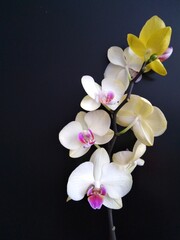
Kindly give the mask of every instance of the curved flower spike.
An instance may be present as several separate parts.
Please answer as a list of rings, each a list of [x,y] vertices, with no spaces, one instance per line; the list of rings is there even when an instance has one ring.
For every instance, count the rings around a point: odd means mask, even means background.
[[[151,69],[157,73],[163,76],[167,74],[167,72],[160,60],[157,58],[160,56],[165,53],[165,52],[168,48],[170,42],[172,30],[171,27],[166,27],[164,22],[157,16],[153,16],[146,22],[142,29],[140,33],[139,38],[132,34],[128,34],[127,40],[130,47],[133,51],[145,61],[149,61],[150,62],[147,66],[146,72],[147,71]]]
[[[91,76],[83,76],[81,80],[84,89],[88,95],[84,97],[80,104],[83,109],[88,111],[92,111],[98,109],[100,106],[102,104],[113,110],[115,110],[118,106],[120,102],[120,100],[127,88],[130,82],[126,79],[122,78],[121,81],[118,79],[114,79],[106,78],[102,80],[101,85],[101,86],[97,84]]]
[[[131,173],[137,165],[142,166],[144,165],[144,160],[140,157],[145,153],[146,149],[146,145],[142,144],[139,140],[137,140],[133,148],[133,151],[120,151],[112,155],[113,162],[117,163],[119,166],[120,167],[124,169],[124,168],[128,170]]]
[[[105,70],[104,76],[106,77],[104,78],[121,79],[122,77],[130,80],[136,76],[137,72],[139,72],[142,66],[144,61],[139,57],[128,47],[123,51],[120,47],[112,46],[114,47],[109,48],[108,51],[108,58],[110,62]]]
[[[77,114],[75,121],[73,121],[68,124],[60,131],[59,135],[59,139],[62,145],[68,149],[70,149],[69,155],[73,158],[77,158],[85,154],[90,148],[93,144],[97,144],[99,145],[104,144],[110,141],[113,137],[114,133],[110,128],[111,121],[109,116],[108,113],[103,110],[98,110],[86,113],[82,111]]]
[[[118,111],[117,116],[117,123],[122,126],[127,127],[131,127],[137,139],[144,144],[148,146],[152,146],[154,142],[154,137],[159,136],[164,133],[167,127],[167,123],[166,119],[164,115],[160,109],[154,106],[146,99],[136,95],[131,95],[131,97],[129,101]]]
[[[71,174],[68,180],[67,189],[67,193],[69,197],[73,200],[78,201],[84,198],[85,195],[87,194],[89,205],[94,209],[100,209],[102,205],[103,205],[109,208],[116,209],[120,209],[122,206],[122,202],[121,198],[129,192],[132,186],[132,177],[130,173],[124,169],[120,169],[118,165],[114,163],[110,163],[109,156],[104,148],[100,148],[95,151],[91,156],[90,161],[80,164]]]

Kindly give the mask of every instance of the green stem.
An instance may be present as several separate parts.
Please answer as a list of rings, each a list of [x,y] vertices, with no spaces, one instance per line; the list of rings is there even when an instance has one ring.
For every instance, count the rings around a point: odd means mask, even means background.
[[[94,144],[94,146],[98,149],[101,147],[97,144]]]
[[[137,116],[132,123],[121,131],[115,134],[118,136],[119,136],[125,133],[130,129],[131,129],[136,122],[137,122],[138,118]]]

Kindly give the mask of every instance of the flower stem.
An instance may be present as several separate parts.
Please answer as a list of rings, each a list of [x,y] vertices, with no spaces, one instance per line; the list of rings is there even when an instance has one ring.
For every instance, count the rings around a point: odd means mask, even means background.
[[[98,149],[101,147],[97,144],[94,144],[94,146]]]
[[[118,111],[127,103],[130,98],[132,91],[136,82],[143,72],[145,65],[146,67],[146,62],[144,62],[141,68],[141,69],[135,77],[135,78],[130,81],[130,83],[127,94],[125,98],[121,103],[116,110],[110,113],[111,114],[112,122],[112,127],[115,133],[114,136],[108,145],[108,153],[110,158],[111,158],[112,152],[118,135],[119,135],[122,133],[124,133],[125,129],[121,132],[119,134],[117,130],[116,116]],[[109,209],[108,207],[108,216],[109,222],[110,236],[110,240],[116,240],[115,225],[114,227],[113,218],[112,209]],[[127,127],[126,130],[128,130]]]
[[[108,209],[108,215],[109,223],[110,237],[111,240],[116,240],[115,227],[113,221],[112,209]]]
[[[130,129],[131,129],[136,122],[137,122],[138,118],[137,116],[132,123],[121,131],[115,134],[118,136],[119,136],[125,133]]]

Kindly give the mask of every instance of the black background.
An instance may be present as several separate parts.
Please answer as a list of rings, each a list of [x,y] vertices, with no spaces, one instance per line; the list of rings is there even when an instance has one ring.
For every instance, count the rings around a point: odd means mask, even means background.
[[[52,240],[103,239],[108,239],[108,232],[107,209],[103,207],[100,211],[95,211],[90,208],[86,200],[66,203],[66,185],[69,174],[83,159],[69,159],[67,150],[61,146],[58,139],[58,133],[66,124],[72,120],[80,109],[79,103],[85,94],[80,82],[81,77],[86,74],[93,76],[98,83],[102,80],[104,70],[108,62],[106,56],[107,49],[115,45],[125,48],[127,44],[126,37],[128,32],[138,35],[141,28],[147,19],[154,15],[160,16],[173,30],[171,45],[175,49],[172,56],[165,64],[168,74],[165,78],[154,74],[140,82],[133,92],[146,98],[163,111],[168,121],[168,129],[165,134],[155,140],[155,145],[147,150],[143,158],[146,162],[143,168],[137,168],[133,173],[134,184],[130,193],[123,198],[123,209],[114,212],[114,219],[118,240],[138,239],[143,240],[161,239],[166,240],[180,240],[180,199],[179,195],[180,169],[179,149],[180,139],[179,115],[180,101],[179,89],[180,85],[179,73],[180,65],[180,0],[133,1],[107,0],[69,0],[35,1],[1,1],[0,36],[0,57],[1,125],[0,134],[1,138],[0,147],[0,240],[17,240],[48,239]],[[82,158],[89,161],[89,153]],[[119,149],[124,148],[123,142]]]

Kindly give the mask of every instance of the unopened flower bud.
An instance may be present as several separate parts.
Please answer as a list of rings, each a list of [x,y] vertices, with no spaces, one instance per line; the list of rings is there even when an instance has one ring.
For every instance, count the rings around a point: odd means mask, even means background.
[[[162,55],[157,58],[162,62],[168,59],[171,55],[173,51],[173,48],[171,47],[169,47]]]

